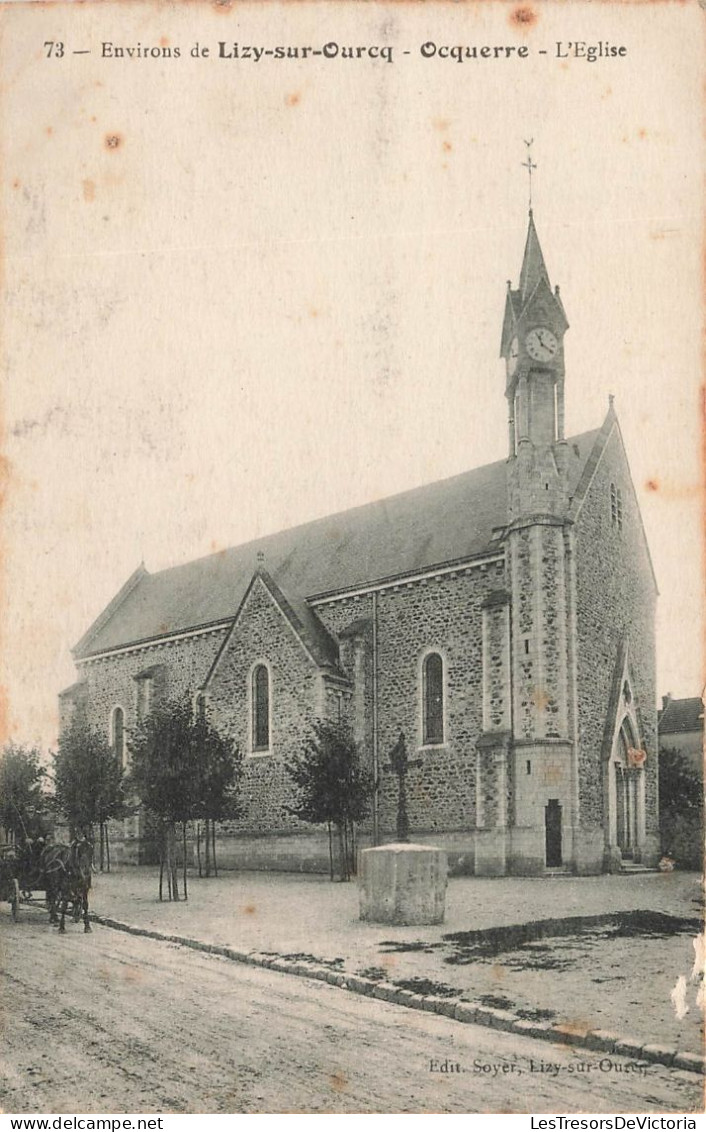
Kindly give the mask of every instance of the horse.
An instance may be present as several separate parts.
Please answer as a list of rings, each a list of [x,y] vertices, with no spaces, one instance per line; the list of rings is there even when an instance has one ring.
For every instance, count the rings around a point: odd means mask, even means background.
[[[18,909],[20,897],[20,887],[17,874],[17,854],[14,846],[6,846],[0,853],[0,900],[10,902],[13,920],[18,920]]]
[[[88,910],[88,895],[91,885],[93,850],[92,845],[84,837],[73,841],[70,845],[48,845],[42,850],[39,862],[40,882],[36,887],[45,888],[51,923],[59,923],[59,933],[65,933],[65,915],[69,905],[73,905],[73,918],[77,923],[83,915],[85,933],[91,932]]]

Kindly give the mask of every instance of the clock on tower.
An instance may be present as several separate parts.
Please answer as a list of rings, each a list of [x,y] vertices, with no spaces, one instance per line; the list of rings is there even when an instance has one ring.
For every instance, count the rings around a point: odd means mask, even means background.
[[[501,347],[501,353],[506,365],[506,393],[509,411],[509,455],[514,458],[523,442],[542,448],[564,438],[564,361],[563,340],[568,324],[557,287],[552,291],[532,212],[530,209],[527,236],[518,289],[508,284]]]

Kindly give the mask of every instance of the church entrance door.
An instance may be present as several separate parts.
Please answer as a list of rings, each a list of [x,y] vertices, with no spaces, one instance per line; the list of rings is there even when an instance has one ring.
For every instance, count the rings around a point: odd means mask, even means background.
[[[637,840],[637,781],[636,774],[619,763],[615,763],[616,816],[617,820],[616,837],[617,843],[623,857],[632,859]]]
[[[563,862],[562,855],[562,807],[557,799],[550,799],[545,808],[545,839],[546,867],[550,868],[561,866]]]
[[[627,656],[627,644],[623,643],[620,650],[611,697],[616,706],[616,715],[610,722],[613,733],[610,751],[603,765],[603,774],[605,834],[605,867],[611,869],[619,868],[621,859],[640,863],[647,841],[645,817],[646,794],[645,767],[647,756],[640,732],[636,701],[630,680]]]

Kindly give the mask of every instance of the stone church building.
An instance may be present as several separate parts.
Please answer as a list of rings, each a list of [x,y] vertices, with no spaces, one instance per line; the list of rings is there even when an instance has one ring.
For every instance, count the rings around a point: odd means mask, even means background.
[[[220,861],[237,868],[327,869],[326,834],[291,817],[292,787],[284,762],[302,746],[315,717],[346,718],[380,783],[372,816],[360,840],[394,840],[397,790],[388,755],[402,730],[411,764],[406,786],[412,838],[447,848],[452,870],[480,874],[600,873],[630,863],[655,864],[658,852],[655,630],[656,581],[613,403],[599,428],[566,438],[564,340],[568,324],[558,286],[552,290],[531,211],[518,288],[508,287],[501,343],[508,411],[508,457],[495,463],[156,574],[139,567],[74,648],[78,680],[60,696],[63,724],[78,709],[110,739],[117,759],[128,762],[131,727],[161,697],[203,696],[214,726],[236,738],[244,755],[243,817],[220,831]],[[146,849],[139,819],[126,821],[117,850],[124,860],[143,859]]]

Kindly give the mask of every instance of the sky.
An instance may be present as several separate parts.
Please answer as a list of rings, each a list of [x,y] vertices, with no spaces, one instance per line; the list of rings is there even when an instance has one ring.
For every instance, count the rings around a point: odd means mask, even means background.
[[[4,428],[3,593],[0,658],[6,706],[3,737],[53,747],[57,733],[57,692],[75,679],[70,649],[142,559],[150,572],[506,456],[505,370],[498,353],[507,279],[517,285],[527,224],[526,139],[534,139],[534,215],[552,284],[559,283],[570,326],[565,341],[568,434],[600,426],[613,393],[658,579],[658,691],[699,695],[703,677],[700,413],[702,303],[703,43],[698,5],[652,4],[646,21],[640,4],[541,4],[518,11],[512,4],[105,4],[14,5],[0,13],[6,91],[0,111],[1,201],[4,242],[2,419]],[[218,44],[263,47],[339,44],[339,58],[219,57]],[[526,59],[440,59],[439,46],[528,46]],[[581,41],[626,46],[626,55],[594,60],[564,54]],[[340,58],[341,46],[392,47],[392,60]],[[137,47],[180,48],[179,58],[138,58]],[[133,57],[115,58],[114,46],[133,47]]]

